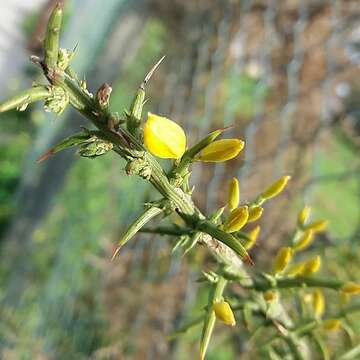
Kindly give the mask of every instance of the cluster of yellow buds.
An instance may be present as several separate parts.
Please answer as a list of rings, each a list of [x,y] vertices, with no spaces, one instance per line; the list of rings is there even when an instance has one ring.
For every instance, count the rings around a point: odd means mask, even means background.
[[[296,253],[301,251],[309,247],[313,243],[315,234],[325,230],[328,223],[326,220],[317,220],[308,224],[308,220],[312,209],[308,206],[306,206],[298,213],[298,227],[293,238],[292,245],[291,247],[281,248],[276,256],[274,264],[274,273],[278,274],[283,272],[285,270],[284,274],[289,277],[304,276],[309,276],[315,273],[320,269],[321,263],[321,257],[318,255],[300,262],[288,266]]]
[[[240,200],[240,192],[238,179],[234,178],[229,182],[227,197],[227,207],[230,212],[223,225],[222,226],[223,230],[230,233],[234,233],[242,229],[245,225],[256,221],[260,219],[264,210],[261,204],[265,201],[281,193],[285,188],[291,176],[282,176],[267,188],[255,201],[239,206]],[[246,233],[246,240],[244,240],[244,246],[247,250],[253,247],[260,233],[260,226],[258,225]]]

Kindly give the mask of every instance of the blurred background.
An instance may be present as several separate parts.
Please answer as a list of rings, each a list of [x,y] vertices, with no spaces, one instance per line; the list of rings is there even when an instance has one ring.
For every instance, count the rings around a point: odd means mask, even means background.
[[[327,271],[335,277],[359,279],[360,205],[360,9],[357,0],[213,0],[86,0],[66,0],[66,14],[61,47],[77,48],[73,68],[87,80],[90,91],[95,91],[105,81],[113,86],[111,108],[121,113],[129,104],[136,89],[149,69],[163,54],[167,57],[149,84],[147,110],[169,116],[185,128],[191,144],[212,130],[234,124],[228,135],[245,139],[246,147],[239,159],[215,166],[198,164],[194,169],[192,178],[199,207],[208,213],[225,203],[227,181],[235,175],[240,178],[242,200],[250,199],[279,176],[290,173],[292,180],[286,193],[271,203],[261,220],[262,234],[253,254],[257,268],[267,269],[279,245],[285,243],[296,224],[296,214],[305,203],[311,205],[315,216],[331,221],[328,230],[315,244],[323,252]],[[166,337],[192,315],[197,315],[205,305],[207,293],[196,281],[200,270],[207,267],[207,253],[196,248],[183,258],[181,252],[170,255],[173,243],[165,237],[141,235],[128,244],[116,261],[109,262],[114,246],[126,226],[141,212],[143,202],[157,197],[149,185],[138,179],[125,176],[123,163],[114,153],[92,160],[81,158],[71,151],[65,151],[40,164],[34,163],[37,157],[60,139],[78,130],[86,122],[71,109],[60,117],[44,113],[39,103],[22,112],[0,114],[0,319],[0,357],[6,359],[195,359],[201,331],[200,327],[170,342]],[[36,0],[2,0],[0,7],[0,100],[42,78],[28,60],[30,54],[41,55],[41,43],[49,13],[56,1]],[[251,354],[242,332],[220,328],[209,350],[209,359],[238,359],[240,353]]]

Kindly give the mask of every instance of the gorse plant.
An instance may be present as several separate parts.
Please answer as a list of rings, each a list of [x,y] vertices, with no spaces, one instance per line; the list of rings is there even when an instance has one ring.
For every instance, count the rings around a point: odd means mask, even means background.
[[[240,203],[239,183],[235,177],[229,183],[226,205],[209,215],[202,213],[194,203],[190,186],[191,166],[199,162],[222,162],[235,158],[245,146],[244,141],[237,139],[218,139],[227,129],[217,129],[194,145],[189,146],[184,130],[172,120],[149,112],[144,122],[142,114],[145,98],[145,88],[150,78],[162,59],[148,73],[136,93],[129,109],[123,117],[109,111],[111,87],[105,83],[94,95],[87,89],[85,81],[80,80],[70,65],[74,52],[59,48],[59,37],[64,7],[59,2],[51,14],[44,43],[44,58],[31,57],[32,62],[40,67],[50,85],[37,84],[0,105],[0,112],[15,109],[22,111],[32,102],[43,100],[45,111],[50,111],[60,115],[70,104],[94,125],[96,129],[83,128],[81,132],[63,140],[40,157],[39,162],[62,150],[76,146],[81,157],[96,158],[112,150],[126,161],[126,174],[139,176],[150,183],[161,195],[160,199],[145,204],[145,210],[127,229],[117,245],[113,258],[121,253],[121,248],[139,232],[144,232],[174,236],[176,240],[174,249],[182,248],[185,254],[198,245],[206,246],[216,261],[216,267],[211,271],[203,272],[200,280],[209,285],[208,303],[200,317],[191,321],[171,336],[176,336],[201,322],[203,328],[200,343],[200,359],[204,358],[217,320],[231,326],[236,326],[236,313],[242,313],[245,326],[250,332],[254,329],[274,330],[259,349],[272,358],[280,358],[281,354],[287,353],[287,358],[308,359],[311,355],[315,343],[321,351],[323,358],[328,358],[328,352],[323,339],[324,333],[346,328],[342,319],[351,313],[360,310],[359,304],[345,306],[332,314],[327,314],[325,300],[322,289],[327,288],[337,291],[342,296],[349,297],[360,293],[360,284],[331,278],[313,276],[321,267],[320,255],[297,261],[297,257],[312,244],[317,234],[326,228],[327,222],[323,220],[309,222],[311,208],[305,207],[299,214],[296,229],[288,244],[279,250],[269,272],[259,272],[254,265],[249,253],[256,242],[260,232],[260,225],[252,225],[262,216],[264,203],[278,195],[285,189],[290,177],[284,175],[262,192],[254,200]],[[167,216],[175,212],[183,219],[183,225],[173,224],[151,228],[144,227],[150,220],[159,215]],[[165,171],[155,158],[171,159],[172,165],[170,171]],[[286,301],[286,294],[289,290],[298,295],[295,300]],[[226,295],[227,284],[237,284],[242,291],[233,291],[230,286]],[[252,224],[246,232],[241,230],[248,224]],[[343,358],[350,359],[347,351]],[[300,301],[301,306],[296,306],[296,301]]]

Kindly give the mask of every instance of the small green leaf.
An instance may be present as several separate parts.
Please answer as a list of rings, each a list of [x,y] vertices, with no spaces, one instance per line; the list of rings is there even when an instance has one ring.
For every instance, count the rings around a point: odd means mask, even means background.
[[[47,151],[37,159],[38,163],[43,161],[47,159],[51,156],[65,149],[85,143],[88,139],[92,137],[92,133],[78,133],[63,140],[59,143]]]
[[[145,209],[141,215],[130,225],[125,233],[120,240],[119,239],[118,245],[114,252],[112,256],[112,260],[114,259],[119,252],[122,247],[148,222],[154,217],[164,211],[162,210],[164,209],[157,207],[153,206],[146,209]]]

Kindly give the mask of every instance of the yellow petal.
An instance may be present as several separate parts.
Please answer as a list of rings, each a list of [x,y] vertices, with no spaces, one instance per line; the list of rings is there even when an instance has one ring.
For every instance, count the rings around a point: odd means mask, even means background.
[[[321,232],[325,230],[328,225],[329,221],[325,220],[317,220],[319,221],[315,221],[309,224],[304,228],[307,230],[311,230],[315,233]]]
[[[257,220],[261,217],[262,214],[264,209],[260,206],[254,206],[249,209],[249,214],[248,223],[253,222]]]
[[[292,265],[286,270],[286,275],[290,277],[293,277],[298,275],[301,274],[304,268],[305,263],[304,262],[300,262]]]
[[[245,243],[244,246],[247,250],[251,249],[254,245],[255,244],[258,237],[261,229],[259,225],[256,226],[256,227],[247,233],[247,234],[250,239],[250,240]]]
[[[350,295],[356,295],[360,294],[360,284],[353,282],[347,282],[340,290],[344,293]]]
[[[237,156],[244,146],[244,141],[237,139],[224,139],[218,140],[213,142],[201,150],[197,158],[199,160],[206,162],[220,162],[229,160]]]
[[[316,289],[313,294],[312,300],[312,304],[315,316],[317,317],[315,318],[321,318],[325,310],[325,299],[323,294],[321,290],[320,289]]]
[[[313,258],[305,262],[304,263],[304,267],[300,274],[300,275],[304,276],[308,276],[313,274],[317,272],[320,268],[321,264],[321,259],[319,255],[318,255]]]
[[[239,184],[237,179],[235,178],[233,178],[230,182],[228,189],[227,200],[227,204],[230,211],[234,210],[238,206],[240,198],[239,189]]]
[[[216,316],[217,318],[218,319],[226,324],[231,326],[235,326],[236,322],[233,312],[230,306],[227,302],[223,301],[219,302],[217,302],[213,304],[213,308]]]
[[[288,247],[282,247],[278,252],[275,258],[274,265],[274,272],[277,273],[282,272],[291,260],[293,252],[292,248]]]
[[[265,190],[261,195],[261,197],[266,200],[267,200],[276,196],[282,192],[285,188],[288,182],[291,178],[290,176],[284,176],[282,177],[276,181]]]
[[[304,249],[310,245],[313,241],[314,238],[313,233],[314,235],[313,230],[306,230],[298,241],[293,247],[294,251],[300,251]]]
[[[182,128],[174,122],[164,117],[153,114],[149,112],[147,120],[144,126],[144,143],[147,149],[154,155],[161,158],[166,158],[177,159],[181,158],[185,151],[186,147],[186,137]]]
[[[242,206],[244,207],[237,208],[233,210],[230,214],[228,218],[225,222],[223,226],[223,230],[230,233],[237,231],[239,231],[247,222],[249,213],[248,212],[248,207],[246,206]]]
[[[322,327],[325,331],[330,332],[336,331],[340,329],[342,325],[341,320],[337,319],[328,319],[323,322]]]

